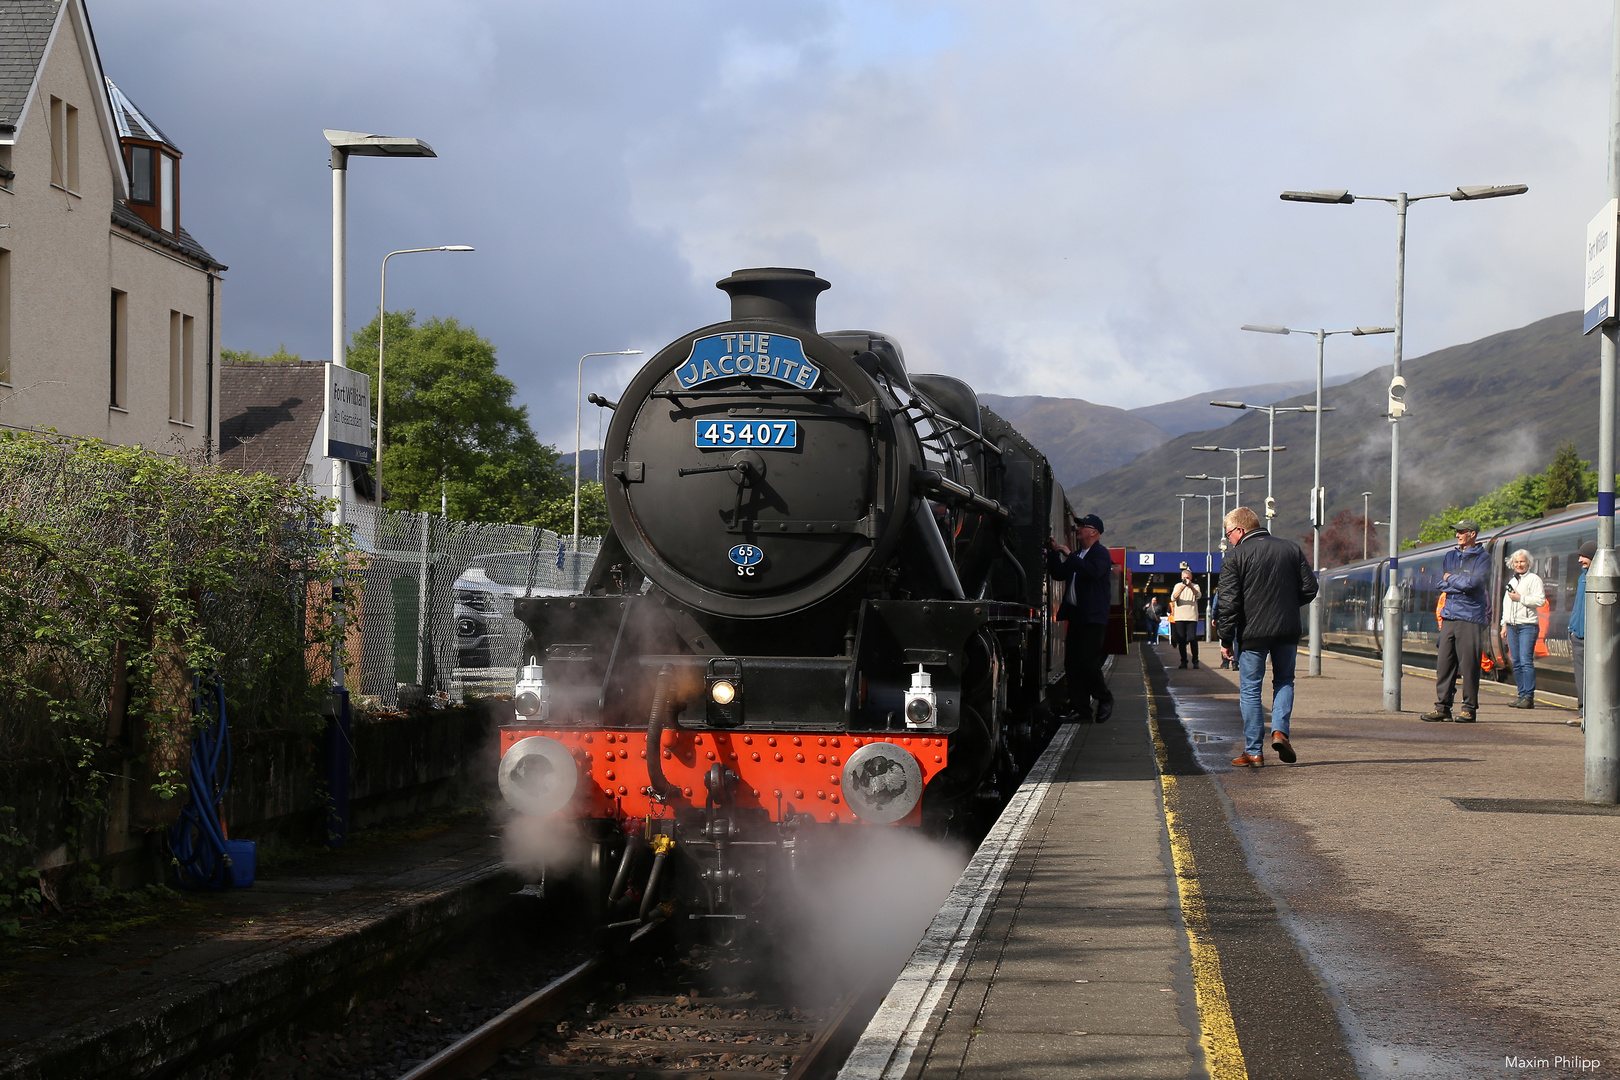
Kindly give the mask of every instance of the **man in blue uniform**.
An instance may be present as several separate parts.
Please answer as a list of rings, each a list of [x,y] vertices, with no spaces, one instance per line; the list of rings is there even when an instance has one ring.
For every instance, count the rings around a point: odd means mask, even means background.
[[[1104,638],[1110,607],[1110,575],[1114,566],[1107,548],[1099,542],[1105,524],[1097,514],[1076,518],[1078,544],[1075,551],[1049,540],[1048,567],[1051,576],[1065,583],[1058,618],[1066,622],[1065,669],[1071,708],[1081,722],[1092,718],[1091,700],[1096,700],[1095,723],[1109,720],[1115,703],[1102,673]]]
[[[1440,613],[1441,626],[1437,644],[1436,708],[1420,717],[1427,722],[1451,721],[1456,682],[1460,673],[1462,680],[1462,704],[1455,717],[1456,723],[1476,722],[1481,656],[1490,619],[1488,589],[1491,569],[1486,548],[1477,543],[1478,523],[1466,517],[1453,524],[1457,546],[1445,555],[1442,566],[1443,576],[1438,590],[1445,596]]]

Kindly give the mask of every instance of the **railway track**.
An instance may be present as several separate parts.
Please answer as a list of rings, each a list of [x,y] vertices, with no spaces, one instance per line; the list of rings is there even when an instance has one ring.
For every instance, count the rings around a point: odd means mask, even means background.
[[[400,1080],[517,1080],[584,1077],[602,1080],[824,1080],[834,1075],[889,985],[883,977],[870,978],[852,990],[814,1002],[790,1001],[780,987],[763,988],[773,981],[751,961],[700,947],[672,962],[647,948],[655,926],[637,931],[627,955],[599,955],[577,966],[405,1074]],[[608,984],[617,974],[625,980]]]

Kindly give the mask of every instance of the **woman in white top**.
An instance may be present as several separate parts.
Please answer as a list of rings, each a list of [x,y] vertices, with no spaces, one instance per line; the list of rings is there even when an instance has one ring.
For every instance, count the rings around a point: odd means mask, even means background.
[[[1201,593],[1185,563],[1183,563],[1180,580],[1171,592],[1172,641],[1180,653],[1180,668],[1188,667],[1188,645],[1191,645],[1191,663],[1193,668],[1198,668],[1198,639],[1197,630],[1198,604],[1201,598]]]
[[[1518,549],[1509,558],[1510,573],[1501,607],[1501,636],[1507,644],[1511,656],[1518,697],[1511,707],[1527,709],[1534,707],[1535,674],[1534,663],[1535,647],[1540,629],[1540,609],[1546,605],[1543,580],[1537,575],[1530,572],[1531,558],[1528,550]]]

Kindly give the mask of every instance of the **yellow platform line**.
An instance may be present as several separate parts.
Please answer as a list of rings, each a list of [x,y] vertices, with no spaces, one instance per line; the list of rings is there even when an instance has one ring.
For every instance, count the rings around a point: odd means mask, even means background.
[[[1178,802],[1178,778],[1168,771],[1168,752],[1159,727],[1154,693],[1144,664],[1143,677],[1149,724],[1157,760],[1163,806],[1184,923],[1188,937],[1197,1006],[1202,1030],[1200,1038],[1211,1080],[1247,1080],[1248,1075],[1227,996],[1219,953],[1211,934],[1192,849],[1175,806]]]

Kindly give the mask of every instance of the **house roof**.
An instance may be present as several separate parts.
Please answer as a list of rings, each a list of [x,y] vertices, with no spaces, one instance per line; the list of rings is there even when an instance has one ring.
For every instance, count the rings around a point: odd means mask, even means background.
[[[0,0],[0,137],[8,137],[19,124],[47,44],[63,5],[57,0]]]
[[[220,364],[220,461],[228,467],[243,472],[264,472],[288,481],[299,481],[321,421],[324,404],[324,364],[312,361],[246,361]]]
[[[150,242],[205,263],[211,270],[224,271],[229,268],[217,262],[184,228],[178,228],[173,235],[154,228],[141,218],[122,201],[115,201],[111,216],[112,223],[135,233]]]
[[[117,86],[110,77],[104,76],[112,106],[115,125],[121,138],[132,138],[162,143],[180,155],[181,151]]]

